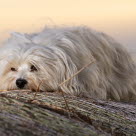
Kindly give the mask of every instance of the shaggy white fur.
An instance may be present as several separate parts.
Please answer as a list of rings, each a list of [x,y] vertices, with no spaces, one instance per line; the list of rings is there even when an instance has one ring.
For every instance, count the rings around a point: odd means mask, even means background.
[[[87,27],[83,26],[77,27],[49,27],[45,28],[42,32],[33,34],[29,34],[13,33],[10,39],[7,40],[0,49],[0,89],[12,90],[17,89],[29,89],[36,90],[38,85],[40,84],[40,90],[47,91],[56,91],[61,89],[65,93],[80,96],[91,97],[97,99],[103,99],[105,100],[110,98],[118,101],[123,100],[127,101],[130,100],[136,100],[136,67],[128,52],[117,42],[107,35],[103,33],[95,31]],[[96,59],[94,63],[90,65],[82,71],[60,87],[59,88],[59,84],[69,78],[73,75],[85,65],[89,63],[93,58]]]

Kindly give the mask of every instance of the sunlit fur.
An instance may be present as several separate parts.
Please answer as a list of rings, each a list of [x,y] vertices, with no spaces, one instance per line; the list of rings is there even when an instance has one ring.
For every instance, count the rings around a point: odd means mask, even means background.
[[[36,90],[40,83],[40,90],[47,91],[58,91],[62,90],[64,93],[83,97],[91,97],[97,99],[101,99],[105,100],[110,98],[118,101],[123,100],[127,101],[136,99],[136,70],[135,65],[128,52],[118,43],[106,34],[99,32],[97,32],[87,27],[83,26],[77,27],[47,27],[41,32],[33,34],[29,34],[13,33],[10,38],[4,43],[0,50],[0,89],[12,90],[17,89],[16,82],[18,78],[26,79],[29,83],[22,89],[27,89]],[[90,62],[95,57],[95,62],[89,66],[76,76],[66,83],[59,88],[59,84],[67,79],[73,75],[84,66]],[[30,69],[31,65],[35,66],[37,70],[32,72]],[[12,66],[17,71],[11,71]]]

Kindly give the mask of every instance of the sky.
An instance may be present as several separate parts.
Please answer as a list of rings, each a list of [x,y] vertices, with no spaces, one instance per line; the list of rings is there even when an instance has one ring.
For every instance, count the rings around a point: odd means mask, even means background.
[[[0,0],[0,40],[2,41],[5,37],[9,36],[10,32],[14,31],[31,33],[32,32],[39,31],[47,25],[86,25],[90,27],[99,31],[102,31],[110,35],[115,39],[127,47],[132,49],[136,49],[136,44],[135,46],[136,40],[136,0]]]

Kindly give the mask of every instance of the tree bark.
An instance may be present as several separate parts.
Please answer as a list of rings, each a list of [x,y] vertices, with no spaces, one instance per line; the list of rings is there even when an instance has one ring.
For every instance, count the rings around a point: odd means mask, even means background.
[[[60,93],[55,93],[37,92],[37,93],[29,91],[23,91],[6,91],[0,92],[0,136],[136,136],[136,103],[129,103],[106,101],[96,100],[83,98],[79,98],[71,96],[65,96]]]

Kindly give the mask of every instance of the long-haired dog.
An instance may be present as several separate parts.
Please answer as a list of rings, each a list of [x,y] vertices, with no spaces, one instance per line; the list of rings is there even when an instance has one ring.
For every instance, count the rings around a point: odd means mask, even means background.
[[[27,34],[13,33],[10,38],[6,41],[0,49],[0,89],[8,90],[23,89],[28,89],[35,90],[40,83],[40,90],[47,91],[56,91],[60,90],[67,94],[88,97],[105,100],[110,98],[118,101],[123,100],[127,101],[136,99],[136,67],[132,59],[129,54],[119,43],[114,40],[109,36],[103,33],[95,31],[87,27],[83,26],[77,27],[49,27],[45,28],[42,32],[33,34]],[[83,70],[74,76],[73,75],[82,68],[89,63],[95,59],[95,62],[89,65]],[[58,85],[71,77],[72,78],[61,86]]]

